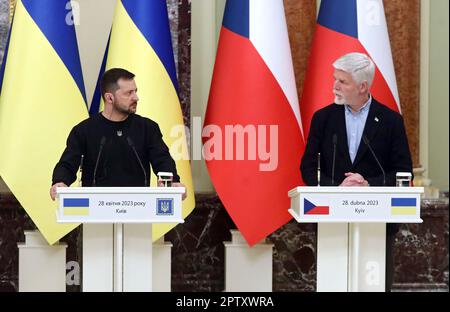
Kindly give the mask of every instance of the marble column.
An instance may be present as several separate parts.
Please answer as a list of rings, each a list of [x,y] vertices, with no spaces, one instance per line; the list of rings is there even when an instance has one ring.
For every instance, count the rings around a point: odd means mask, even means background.
[[[9,0],[0,0],[0,63],[2,63],[5,49],[9,29],[10,11]]]
[[[0,0],[0,67],[3,62],[4,51],[5,51],[7,40],[10,24],[10,5],[9,0]],[[0,178],[0,192],[5,191],[9,190],[8,189],[1,177]]]

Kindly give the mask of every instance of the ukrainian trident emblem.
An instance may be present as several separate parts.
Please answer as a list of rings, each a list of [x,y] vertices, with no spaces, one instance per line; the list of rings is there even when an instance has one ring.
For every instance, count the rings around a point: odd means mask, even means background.
[[[157,202],[157,209],[156,214],[159,215],[173,215],[174,211],[173,210],[173,199],[159,199],[158,197]]]

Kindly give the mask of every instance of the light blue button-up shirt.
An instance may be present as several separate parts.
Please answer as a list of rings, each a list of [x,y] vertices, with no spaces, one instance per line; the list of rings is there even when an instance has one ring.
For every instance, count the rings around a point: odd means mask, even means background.
[[[354,162],[361,140],[364,128],[370,108],[370,104],[372,99],[371,94],[368,101],[361,107],[361,109],[357,112],[352,111],[348,105],[345,105],[345,117],[346,125],[347,137],[349,152],[352,163]]]

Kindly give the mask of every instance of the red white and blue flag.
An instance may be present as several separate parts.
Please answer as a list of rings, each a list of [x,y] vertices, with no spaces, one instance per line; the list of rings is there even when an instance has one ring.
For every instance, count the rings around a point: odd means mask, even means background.
[[[326,203],[317,204],[317,200],[313,202],[313,201],[304,198],[304,214],[311,215],[329,215],[330,211],[328,203],[324,204]]]
[[[358,52],[365,53],[371,57],[377,68],[371,90],[373,97],[393,110],[400,113],[400,105],[390,45],[382,0],[322,0],[318,17],[314,36],[300,105],[302,113],[302,120],[305,138],[307,138],[312,117],[315,112],[333,102],[334,97],[332,91],[334,81],[332,64],[338,57],[351,52]]]
[[[302,183],[299,170],[300,158],[304,148],[299,106],[283,4],[283,0],[227,0],[218,47],[203,131],[204,152],[208,169],[213,183],[218,194],[227,211],[250,246],[254,245],[290,220],[288,191]],[[227,137],[231,129],[245,129],[245,144],[239,144],[237,135]]]

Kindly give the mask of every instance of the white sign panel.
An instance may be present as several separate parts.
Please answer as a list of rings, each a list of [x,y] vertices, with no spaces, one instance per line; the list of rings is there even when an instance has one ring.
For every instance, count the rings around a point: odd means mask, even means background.
[[[147,223],[170,222],[180,223],[184,222],[182,218],[182,201],[181,197],[184,192],[184,188],[128,188],[124,187],[116,188],[58,188],[57,193],[59,202],[57,214],[57,222],[66,223]]]
[[[295,217],[298,222],[371,222],[402,223],[406,222],[415,223],[423,222],[420,218],[420,194],[423,193],[423,188],[411,187],[406,188],[392,187],[362,187],[358,188],[338,187],[299,187],[288,192],[291,199],[291,209],[288,211]]]

